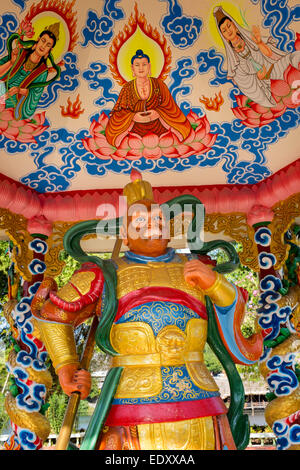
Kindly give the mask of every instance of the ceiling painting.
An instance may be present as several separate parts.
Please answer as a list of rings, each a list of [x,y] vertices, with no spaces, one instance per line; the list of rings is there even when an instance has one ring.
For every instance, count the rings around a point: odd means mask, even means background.
[[[300,39],[299,30],[300,8],[295,1],[249,0],[229,1],[155,0],[151,2],[144,0],[68,0],[11,0],[0,6],[0,172],[40,193],[122,187],[128,182],[128,176],[133,168],[143,172],[153,185],[164,186],[230,184],[252,184],[260,182],[298,159],[300,87]]]

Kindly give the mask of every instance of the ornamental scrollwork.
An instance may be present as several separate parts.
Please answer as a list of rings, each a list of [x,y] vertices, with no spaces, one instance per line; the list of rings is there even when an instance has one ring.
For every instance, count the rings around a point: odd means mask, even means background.
[[[258,260],[258,253],[256,244],[254,240],[254,235],[255,233],[253,228],[247,224],[246,214],[242,213],[231,213],[229,214],[214,213],[205,215],[204,231],[215,234],[218,233],[222,233],[231,238],[237,242],[241,243],[243,249],[239,254],[240,260],[242,264],[257,272],[259,271]]]
[[[31,281],[32,275],[28,267],[33,258],[33,253],[29,246],[29,245],[32,240],[31,234],[27,231],[27,219],[21,215],[12,213],[8,209],[0,208],[0,229],[4,230],[14,245],[12,252],[12,259],[15,264],[15,268],[25,281]]]
[[[278,202],[272,209],[274,214],[273,219],[269,226],[272,236],[270,247],[270,251],[275,255],[277,261],[274,267],[275,270],[279,270],[284,264],[288,257],[290,246],[284,242],[284,235],[293,223],[300,214],[300,192],[291,196],[287,200]]]

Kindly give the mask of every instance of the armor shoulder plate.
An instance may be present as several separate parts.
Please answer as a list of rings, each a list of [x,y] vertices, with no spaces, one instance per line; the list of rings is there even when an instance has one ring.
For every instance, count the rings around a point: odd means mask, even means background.
[[[76,312],[93,303],[98,300],[102,293],[104,282],[104,277],[100,268],[96,265],[92,263],[84,263],[79,270],[74,273],[70,281],[63,287],[56,292],[51,291],[50,296],[51,301],[57,306],[68,312]]]

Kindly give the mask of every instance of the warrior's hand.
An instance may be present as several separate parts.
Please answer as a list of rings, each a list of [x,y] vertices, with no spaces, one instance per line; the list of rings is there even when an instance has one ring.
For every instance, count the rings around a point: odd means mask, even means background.
[[[64,392],[69,395],[74,392],[79,392],[81,395],[81,399],[87,398],[90,392],[91,386],[91,376],[89,372],[83,369],[78,369],[78,364],[69,364],[61,367],[58,371],[58,375],[60,384]]]
[[[198,260],[191,260],[186,263],[184,267],[184,275],[185,281],[189,284],[194,287],[198,287],[204,290],[208,289],[215,283],[216,279],[216,273],[207,265]]]

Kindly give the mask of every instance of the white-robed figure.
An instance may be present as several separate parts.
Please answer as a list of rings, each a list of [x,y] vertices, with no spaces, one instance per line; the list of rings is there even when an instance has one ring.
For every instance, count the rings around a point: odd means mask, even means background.
[[[276,101],[272,95],[271,84],[271,80],[277,79],[283,80],[285,71],[290,64],[297,69],[299,69],[300,55],[300,51],[296,51],[287,53],[275,47],[273,38],[262,39],[258,26],[253,26],[252,32],[242,27],[228,14],[220,7],[216,7],[214,11],[214,16],[216,21],[217,27],[223,41],[227,58],[227,77],[235,83],[243,94],[253,101],[265,107],[272,107],[276,106]]]

